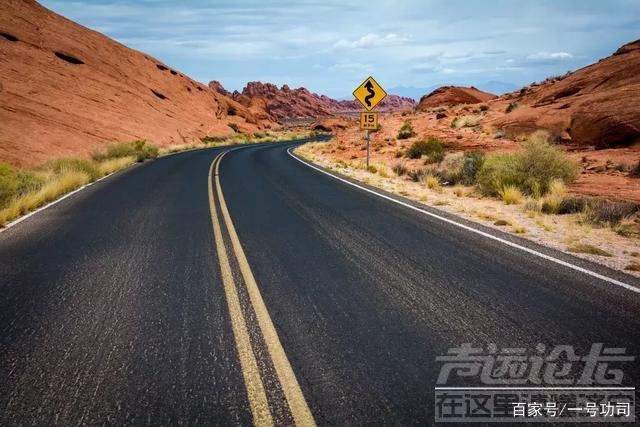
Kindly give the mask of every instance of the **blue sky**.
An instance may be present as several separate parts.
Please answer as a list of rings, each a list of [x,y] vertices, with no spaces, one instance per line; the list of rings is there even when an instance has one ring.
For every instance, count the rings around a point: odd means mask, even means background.
[[[229,90],[241,89],[247,81],[257,80],[299,86],[335,97],[346,97],[367,75],[372,74],[386,88],[405,86],[425,88],[448,83],[482,86],[491,81],[505,82],[519,86],[586,65],[610,54],[622,44],[640,38],[640,0],[511,0],[381,1],[369,0],[309,1],[259,0],[255,1],[153,0],[41,0],[45,6],[73,20],[105,34],[131,47],[147,52],[204,83],[216,79]]]

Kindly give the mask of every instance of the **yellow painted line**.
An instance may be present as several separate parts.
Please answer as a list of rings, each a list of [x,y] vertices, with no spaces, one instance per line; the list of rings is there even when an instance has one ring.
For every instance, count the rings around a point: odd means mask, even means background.
[[[214,165],[222,155],[218,155],[210,165],[208,179],[208,196],[216,246],[226,298],[230,315],[233,333],[250,406],[254,424],[258,426],[274,426],[266,395],[253,349],[251,343],[245,319],[242,314],[239,298],[231,271],[229,260],[224,243],[220,224],[216,210],[212,185],[212,173]]]
[[[253,307],[270,356],[273,362],[279,380],[296,425],[301,426],[316,426],[315,421],[306,401],[292,368],[283,348],[260,292],[238,237],[225,202],[219,179],[219,165],[226,152],[219,157],[215,167],[215,175],[218,198],[222,213],[243,278]]]

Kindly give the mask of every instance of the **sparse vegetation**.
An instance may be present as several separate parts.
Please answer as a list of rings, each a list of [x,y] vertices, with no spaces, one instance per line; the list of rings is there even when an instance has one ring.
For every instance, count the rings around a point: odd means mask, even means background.
[[[640,178],[640,161],[639,161],[633,166],[632,166],[629,172],[629,176],[635,178]]]
[[[482,104],[479,108],[479,109],[481,112],[485,112],[489,110],[489,105],[485,104]]]
[[[96,152],[91,156],[94,161],[100,162],[111,159],[129,157],[135,157],[139,163],[145,160],[154,159],[158,157],[159,153],[158,147],[144,140],[138,140],[131,142],[119,142],[109,145],[104,152]]]
[[[0,163],[0,226],[26,213],[54,200],[62,195],[130,165],[137,161],[156,158],[158,154],[158,147],[142,140],[126,143],[115,143],[110,145],[103,151],[94,153],[92,159],[70,158],[53,159],[38,167],[28,170],[18,170],[5,163]]]
[[[374,174],[378,172],[378,168],[377,167],[373,165],[370,165],[365,169],[369,172]]]
[[[416,135],[416,134],[412,126],[410,121],[406,120],[400,128],[398,132],[397,139],[407,139],[412,137]]]
[[[535,133],[522,145],[522,149],[515,153],[499,153],[488,157],[484,163],[478,175],[478,186],[483,193],[489,195],[498,195],[500,190],[506,186],[518,187],[523,193],[539,197],[547,193],[551,182],[556,179],[566,183],[572,182],[577,176],[578,166],[559,149],[551,145],[548,140],[548,134]]]
[[[513,102],[509,103],[505,110],[505,113],[510,113],[514,111],[514,110],[518,108],[518,104],[516,102]]]
[[[608,257],[612,257],[612,254],[602,249],[596,247],[592,245],[580,243],[576,243],[571,245],[566,249],[570,252],[577,253],[583,253],[588,254]]]
[[[425,169],[420,168],[418,169],[413,169],[408,172],[408,176],[411,180],[415,182],[419,182],[423,181],[426,175],[426,173]]]
[[[203,144],[208,145],[213,145],[222,143],[226,141],[228,137],[222,136],[207,136],[200,138],[200,140]]]

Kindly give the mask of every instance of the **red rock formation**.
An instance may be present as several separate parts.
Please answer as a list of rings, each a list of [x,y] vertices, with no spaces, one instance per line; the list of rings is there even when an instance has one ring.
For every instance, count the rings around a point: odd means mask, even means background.
[[[284,85],[280,88],[271,83],[249,82],[242,92],[233,92],[232,97],[243,105],[248,107],[252,103],[259,103],[265,107],[269,115],[277,120],[315,118],[329,116],[341,113],[361,111],[361,105],[355,100],[344,100],[340,101],[311,92],[305,88],[291,89],[288,85]],[[409,98],[390,95],[380,104],[377,110],[387,112],[409,110],[415,106],[415,101]],[[209,86],[220,93],[228,93],[218,82],[212,81]]]
[[[420,111],[425,111],[432,108],[462,104],[472,104],[486,102],[497,97],[495,95],[481,91],[474,87],[443,86],[424,96],[420,100],[416,108]]]
[[[513,133],[525,133],[537,129],[547,129],[559,138],[564,134],[568,134],[573,143],[601,148],[620,146],[628,146],[640,141],[640,71],[640,40],[623,46],[611,56],[574,72],[566,76],[547,79],[545,82],[524,88],[519,92],[505,95],[501,101],[511,103],[517,107],[514,111],[494,119],[493,124]]]
[[[0,158],[17,165],[26,166],[37,164],[52,157],[88,154],[113,141],[124,141],[144,138],[160,145],[189,142],[201,136],[230,133],[229,122],[235,123],[242,129],[250,131],[274,124],[267,115],[258,116],[235,101],[193,80],[155,59],[55,14],[31,0],[3,0],[0,22]]]

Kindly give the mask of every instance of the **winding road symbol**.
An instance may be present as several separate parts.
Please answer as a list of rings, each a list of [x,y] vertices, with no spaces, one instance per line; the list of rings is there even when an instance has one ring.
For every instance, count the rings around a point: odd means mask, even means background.
[[[370,95],[365,96],[364,100],[368,107],[372,107],[371,100],[371,99],[375,97],[375,93],[373,83],[369,80],[365,83],[365,88],[369,94]]]
[[[358,100],[366,111],[372,111],[387,95],[386,91],[371,77],[369,77],[363,81],[361,85],[357,87],[353,93],[354,97]]]

